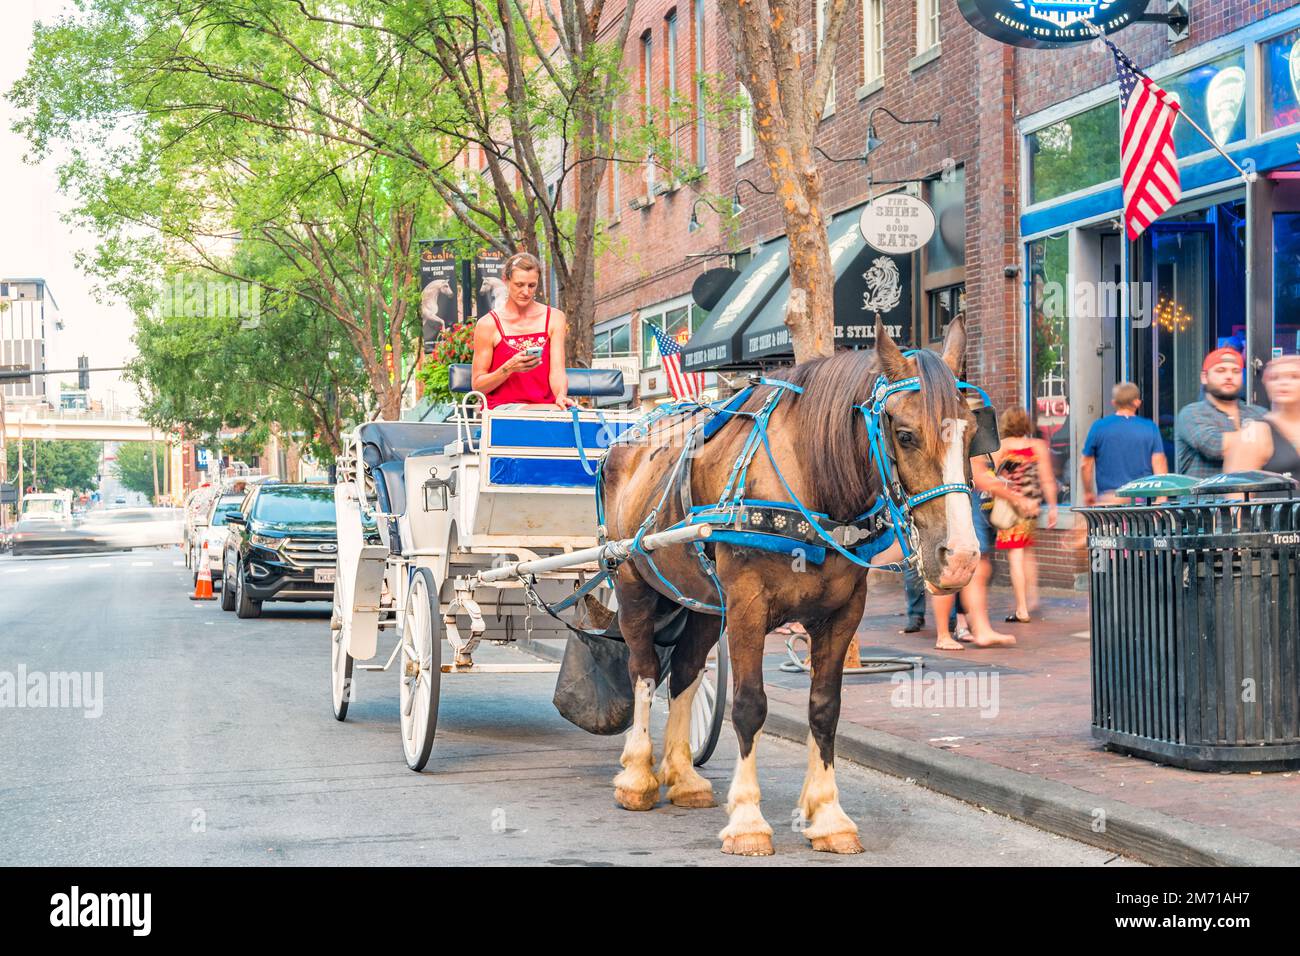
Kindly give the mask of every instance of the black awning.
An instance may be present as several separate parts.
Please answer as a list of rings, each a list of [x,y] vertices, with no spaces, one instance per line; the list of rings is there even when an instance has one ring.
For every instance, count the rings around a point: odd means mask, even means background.
[[[875,316],[878,310],[893,339],[901,345],[910,344],[912,329],[912,255],[893,256],[878,252],[867,245],[859,228],[862,206],[836,214],[827,230],[835,282],[834,295],[835,345],[847,347],[874,346]],[[776,361],[793,356],[789,330],[784,321],[789,297],[788,269],[783,287],[772,295],[744,329],[741,338],[739,359],[743,362]]]
[[[767,302],[786,279],[788,272],[788,249],[786,240],[782,238],[760,248],[693,336],[684,346],[681,360],[683,371],[697,371],[734,364],[740,357],[740,337],[748,322]]]

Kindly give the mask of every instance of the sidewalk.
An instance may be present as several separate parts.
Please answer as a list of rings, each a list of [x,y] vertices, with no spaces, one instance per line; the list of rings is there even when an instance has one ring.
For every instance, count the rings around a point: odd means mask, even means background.
[[[1156,863],[1300,863],[1300,773],[1220,774],[1187,771],[1109,752],[1090,736],[1089,624],[1087,595],[1061,591],[1045,595],[1035,623],[994,625],[1017,636],[1018,646],[945,652],[934,649],[933,621],[919,634],[905,634],[901,585],[881,575],[868,599],[867,613],[858,631],[863,656],[917,656],[925,662],[920,687],[902,683],[906,675],[846,676],[839,733],[839,753],[845,758],[917,780],[922,784],[1062,834]],[[807,675],[781,672],[780,663],[788,659],[782,637],[770,635],[764,664],[771,707],[768,730],[801,741],[806,739]],[[975,674],[994,695],[982,695],[984,706],[943,706],[934,675]],[[993,589],[990,616],[999,622],[1013,607],[1009,589]]]

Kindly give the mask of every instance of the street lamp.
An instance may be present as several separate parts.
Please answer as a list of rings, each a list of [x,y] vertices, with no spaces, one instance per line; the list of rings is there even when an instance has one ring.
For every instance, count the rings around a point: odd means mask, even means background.
[[[698,219],[697,211],[699,204],[704,204],[715,212],[720,214],[720,210],[715,207],[706,199],[702,197],[696,199],[691,207],[691,213],[687,228],[689,233],[694,233],[700,229],[701,225]]]
[[[759,187],[753,182],[747,178],[743,178],[737,182],[733,195],[732,216],[738,216],[744,211],[745,207],[740,201],[740,185],[747,184],[757,193],[761,195],[773,195],[776,190],[764,190]]]
[[[867,136],[864,155],[860,158],[865,162],[868,155],[873,151],[883,145],[883,141],[878,138],[874,124],[874,117],[877,112],[884,112],[898,123],[902,125],[939,125],[941,117],[938,113],[933,118],[915,119],[902,119],[887,108],[882,106],[876,106],[868,113]]]

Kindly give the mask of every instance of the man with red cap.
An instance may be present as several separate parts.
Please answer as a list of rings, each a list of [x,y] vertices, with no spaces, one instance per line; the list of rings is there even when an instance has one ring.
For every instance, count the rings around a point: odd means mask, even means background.
[[[1245,403],[1241,398],[1244,364],[1241,353],[1230,347],[1220,347],[1211,351],[1204,359],[1201,376],[1205,394],[1204,400],[1188,404],[1178,414],[1175,427],[1176,447],[1176,469],[1179,473],[1200,478],[1213,476],[1222,472],[1226,446],[1232,443],[1245,423],[1263,418],[1266,413],[1264,409]]]

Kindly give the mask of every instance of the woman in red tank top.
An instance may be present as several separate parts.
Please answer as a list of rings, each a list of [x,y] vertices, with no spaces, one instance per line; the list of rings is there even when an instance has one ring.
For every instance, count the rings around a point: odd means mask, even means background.
[[[564,313],[534,301],[541,272],[541,263],[529,253],[519,253],[506,260],[502,274],[508,293],[506,304],[478,320],[474,336],[473,388],[486,396],[488,409],[511,403],[551,406],[563,409],[576,404],[567,394],[565,335],[567,323]],[[530,349],[541,349],[540,355],[528,353]]]

